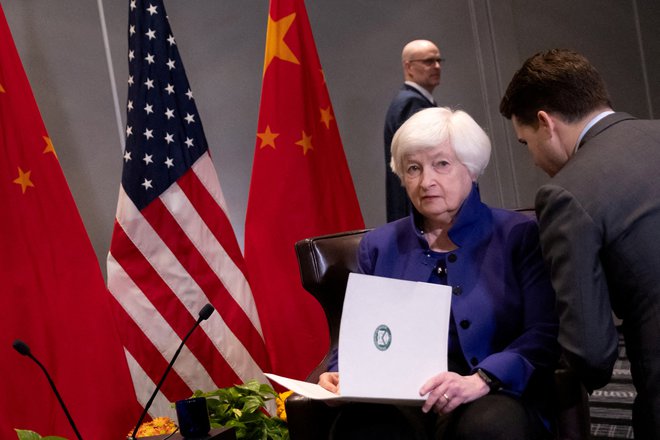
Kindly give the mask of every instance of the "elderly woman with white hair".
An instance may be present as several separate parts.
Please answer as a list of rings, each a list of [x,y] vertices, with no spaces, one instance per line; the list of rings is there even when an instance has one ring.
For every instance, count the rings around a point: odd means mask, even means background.
[[[453,290],[448,347],[448,370],[429,378],[418,392],[428,397],[421,408],[396,408],[408,427],[401,428],[396,416],[381,416],[379,427],[369,426],[356,410],[341,412],[335,424],[334,438],[536,439],[551,438],[554,423],[552,411],[553,375],[559,355],[557,318],[554,309],[554,293],[540,253],[538,229],[535,220],[517,212],[489,207],[481,201],[477,181],[489,162],[491,146],[487,135],[467,113],[446,108],[429,108],[416,113],[402,125],[393,138],[391,168],[400,178],[414,208],[410,216],[387,224],[366,234],[360,245],[358,257],[360,272],[379,276],[449,285]],[[336,356],[327,373],[322,374],[319,384],[332,391],[339,390]]]

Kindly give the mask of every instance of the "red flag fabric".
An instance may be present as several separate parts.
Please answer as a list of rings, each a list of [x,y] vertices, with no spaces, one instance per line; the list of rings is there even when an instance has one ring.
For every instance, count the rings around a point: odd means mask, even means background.
[[[13,339],[22,339],[31,349],[32,353],[49,371],[81,435],[85,438],[115,440],[124,437],[139,413],[126,361],[112,317],[111,298],[107,290],[96,258],[39,112],[3,12],[0,5],[0,195],[4,207],[0,220],[0,277],[2,284],[0,296],[0,378],[0,439],[17,438],[13,428],[34,430],[43,435],[57,435],[74,438],[74,434],[46,378],[34,362],[12,350]]]
[[[247,279],[244,260],[228,218],[226,205],[209,152],[201,122],[162,0],[131,0],[129,12],[129,68],[126,139],[124,165],[116,218],[108,260],[108,286],[116,301],[116,316],[122,330],[122,338],[139,401],[145,405],[181,341],[197,319],[200,309],[209,302],[217,311],[192,334],[149,411],[152,416],[174,415],[170,402],[189,397],[196,390],[209,391],[254,379],[268,383],[261,370],[269,365],[258,314]]]
[[[316,366],[328,349],[328,331],[325,317],[317,301],[302,288],[294,248],[295,241],[312,236],[362,228],[364,224],[341,142],[337,125],[303,0],[271,0],[267,31],[260,110],[245,228],[245,256],[263,326],[272,366],[278,374],[302,379]]]

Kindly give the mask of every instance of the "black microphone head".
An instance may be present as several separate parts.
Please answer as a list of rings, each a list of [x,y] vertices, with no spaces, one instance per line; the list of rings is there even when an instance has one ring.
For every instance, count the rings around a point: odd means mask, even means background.
[[[12,345],[15,350],[22,355],[27,356],[31,354],[31,351],[28,345],[22,341],[18,339],[16,339],[13,343]]]
[[[214,308],[210,303],[208,303],[200,310],[199,315],[199,319],[200,317],[202,321],[208,319],[215,309]]]

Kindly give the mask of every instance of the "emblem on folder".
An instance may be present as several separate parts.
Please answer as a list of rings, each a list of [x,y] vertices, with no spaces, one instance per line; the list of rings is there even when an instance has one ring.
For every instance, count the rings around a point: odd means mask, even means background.
[[[376,329],[374,332],[373,337],[374,344],[378,350],[383,351],[387,350],[390,347],[392,338],[391,331],[387,325],[381,324]]]

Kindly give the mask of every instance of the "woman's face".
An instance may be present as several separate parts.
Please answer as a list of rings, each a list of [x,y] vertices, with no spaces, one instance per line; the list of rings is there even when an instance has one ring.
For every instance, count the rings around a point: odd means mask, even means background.
[[[447,143],[436,148],[420,150],[404,156],[403,163],[403,180],[408,196],[417,210],[432,224],[449,225],[471,191],[473,181],[469,171],[456,157],[453,147]]]

